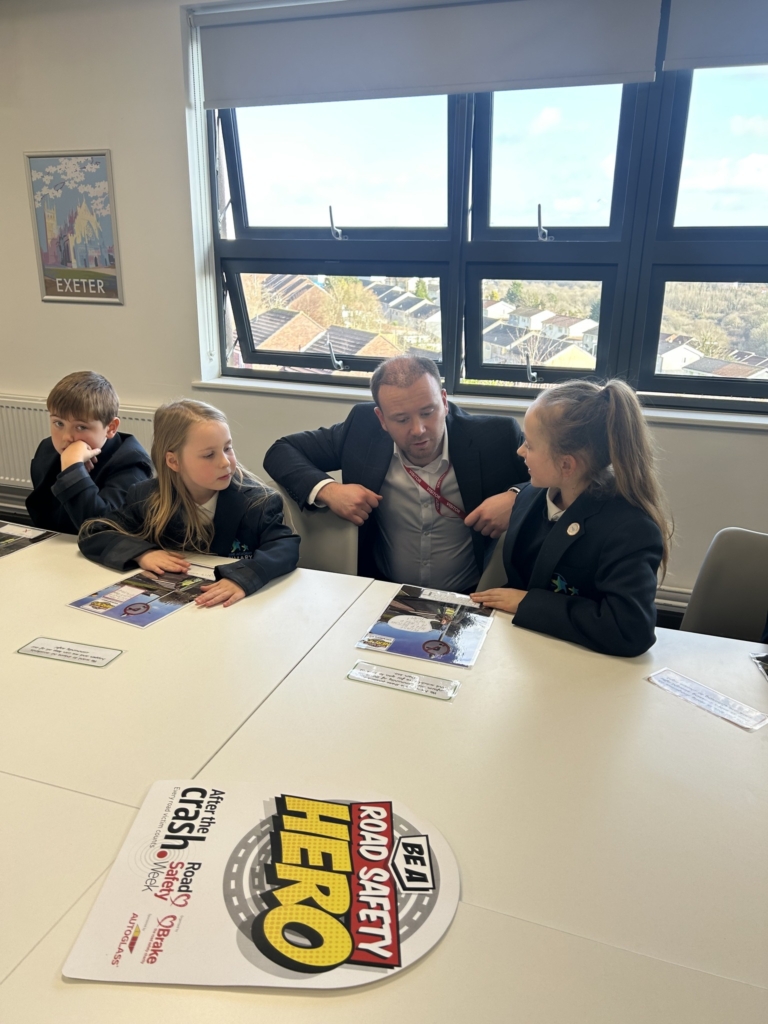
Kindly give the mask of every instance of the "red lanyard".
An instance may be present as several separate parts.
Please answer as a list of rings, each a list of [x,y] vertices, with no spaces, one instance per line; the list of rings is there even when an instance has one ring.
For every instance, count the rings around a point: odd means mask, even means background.
[[[440,504],[444,505],[457,516],[463,520],[466,516],[465,512],[445,497],[441,492],[441,486],[451,469],[451,463],[438,480],[435,489],[419,476],[419,475],[403,462],[403,467],[413,480],[434,498],[435,510],[439,515],[443,514],[440,508]]]

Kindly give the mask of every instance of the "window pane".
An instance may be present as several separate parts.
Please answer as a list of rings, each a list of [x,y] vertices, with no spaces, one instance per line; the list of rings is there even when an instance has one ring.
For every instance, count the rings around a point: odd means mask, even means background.
[[[700,376],[768,381],[768,283],[731,283],[666,282],[661,329],[656,360],[656,373],[664,375]]]
[[[439,278],[371,278],[316,275],[242,274],[241,279],[255,348],[261,351],[328,356],[328,372],[332,371],[329,341],[335,357],[340,361],[349,356],[381,359],[405,353],[424,355],[439,361],[441,357],[441,319]],[[231,366],[247,366],[251,364],[231,362]],[[257,370],[262,364],[251,365]]]
[[[529,357],[532,365],[583,370],[595,370],[602,287],[601,281],[486,280],[482,282],[483,306],[483,363],[525,366]]]
[[[696,70],[694,75],[674,226],[733,226],[768,225],[768,67],[750,67]]]
[[[494,94],[490,223],[495,226],[534,226],[537,221],[537,204],[541,203],[544,226],[609,226],[622,88],[619,84],[535,90],[519,90]]]
[[[329,206],[333,206],[334,222],[341,227],[447,227],[447,97],[429,96],[237,109],[237,119],[249,224],[267,227],[329,227]]]

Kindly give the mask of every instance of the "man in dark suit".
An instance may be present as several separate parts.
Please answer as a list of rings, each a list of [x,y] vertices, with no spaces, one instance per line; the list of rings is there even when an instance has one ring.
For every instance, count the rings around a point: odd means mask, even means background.
[[[516,453],[522,441],[521,429],[512,417],[468,415],[448,401],[436,364],[429,359],[401,356],[379,365],[370,384],[375,402],[356,405],[342,424],[282,437],[268,450],[263,467],[304,510],[324,506],[360,527],[358,573],[382,579],[468,593],[475,586],[492,551],[495,540],[506,528],[516,495],[512,487],[529,479],[524,462]],[[338,484],[327,474],[340,468],[343,482]]]

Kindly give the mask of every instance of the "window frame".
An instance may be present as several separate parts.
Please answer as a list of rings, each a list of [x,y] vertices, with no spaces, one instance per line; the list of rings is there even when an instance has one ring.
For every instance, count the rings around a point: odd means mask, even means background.
[[[688,112],[694,71],[665,72],[651,88],[656,111],[650,118],[646,142],[647,153],[653,144],[653,163],[648,169],[647,197],[639,214],[646,224],[636,279],[636,308],[629,345],[628,379],[641,394],[649,394],[651,402],[674,406],[757,411],[768,415],[768,381],[749,381],[744,379],[657,374],[655,370],[663,308],[664,284],[669,281],[768,283],[768,227],[674,227],[673,223],[682,166]]]
[[[208,142],[215,264],[223,375],[356,387],[368,385],[366,377],[305,374],[301,370],[330,369],[330,357],[291,355],[292,372],[227,367],[224,322],[226,272],[228,285],[235,267],[262,273],[280,272],[369,275],[386,266],[391,276],[441,277],[442,369],[448,394],[530,398],[536,394],[523,368],[482,363],[481,303],[477,295],[481,277],[541,280],[604,280],[595,371],[559,370],[536,367],[540,384],[577,376],[622,376],[637,390],[641,401],[652,406],[768,412],[768,385],[764,381],[655,374],[665,280],[768,281],[768,227],[674,227],[693,72],[659,72],[654,83],[623,85],[610,223],[608,227],[566,228],[544,222],[556,239],[541,243],[534,228],[489,226],[493,95],[489,93],[448,96],[448,229],[346,229],[347,241],[333,240],[329,228],[254,228],[247,225],[242,170],[237,149],[237,123],[231,111],[208,111]],[[218,120],[221,124],[235,238],[220,237],[216,149]],[[227,287],[234,320],[248,319],[241,289]],[[368,372],[380,361],[367,357],[343,357],[353,370]],[[275,364],[281,356],[277,351],[251,358],[243,359],[253,364]],[[492,379],[505,382],[502,386],[485,384]]]
[[[533,363],[532,367],[537,376],[537,383],[548,384],[579,378],[589,379],[608,376],[611,363],[610,338],[614,332],[616,277],[616,267],[611,265],[579,264],[494,264],[474,263],[467,266],[466,313],[466,378],[478,380],[502,380],[529,384],[526,366],[483,362],[482,307],[482,281],[489,278],[507,279],[510,269],[515,271],[510,279],[527,281],[546,280],[581,280],[602,282],[600,327],[596,352],[596,365],[595,369],[555,368]]]

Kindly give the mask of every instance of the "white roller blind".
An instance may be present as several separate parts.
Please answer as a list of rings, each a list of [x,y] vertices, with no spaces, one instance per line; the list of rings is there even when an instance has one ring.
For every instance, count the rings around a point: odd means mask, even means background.
[[[206,108],[210,108],[481,91],[653,80],[661,0],[479,0],[463,3],[437,3],[427,0],[418,6],[338,0],[223,14],[198,15]]]
[[[747,65],[768,63],[768,0],[675,0],[671,0],[669,29],[664,68],[670,70]]]

